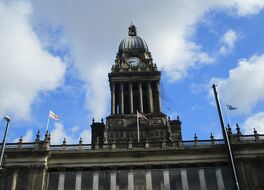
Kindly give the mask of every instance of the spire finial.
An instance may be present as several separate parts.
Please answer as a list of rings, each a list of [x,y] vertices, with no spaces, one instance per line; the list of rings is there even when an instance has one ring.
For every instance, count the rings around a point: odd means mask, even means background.
[[[128,35],[131,36],[136,36],[137,34],[136,27],[135,27],[133,19],[132,18],[131,24],[128,29],[129,29]]]

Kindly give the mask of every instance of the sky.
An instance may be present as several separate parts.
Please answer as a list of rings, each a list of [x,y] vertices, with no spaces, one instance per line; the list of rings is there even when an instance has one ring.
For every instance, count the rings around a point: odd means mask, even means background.
[[[264,33],[264,0],[207,0],[193,1],[189,0],[149,1],[136,0],[132,1],[125,0],[91,1],[80,0],[76,1],[64,0],[37,0],[13,1],[1,0],[0,5],[0,112],[0,138],[3,138],[5,123],[3,116],[10,115],[11,121],[8,136],[8,142],[17,142],[22,135],[24,142],[33,142],[39,129],[43,139],[50,109],[60,117],[59,121],[50,120],[49,127],[52,144],[61,144],[64,138],[70,143],[78,143],[81,136],[84,143],[90,143],[91,135],[90,126],[94,117],[97,122],[110,115],[110,91],[107,75],[111,70],[121,40],[127,36],[128,28],[132,19],[136,25],[138,35],[146,41],[154,61],[162,72],[161,90],[162,111],[173,119],[179,115],[182,125],[183,140],[192,140],[195,132],[199,139],[209,139],[211,133],[217,138],[222,138],[220,125],[211,86],[214,82],[217,86],[222,105],[226,124],[228,120],[225,105],[229,104],[238,109],[229,111],[230,121],[234,132],[234,125],[238,123],[243,134],[251,134],[254,128],[260,133],[264,133],[264,41],[262,37]]]

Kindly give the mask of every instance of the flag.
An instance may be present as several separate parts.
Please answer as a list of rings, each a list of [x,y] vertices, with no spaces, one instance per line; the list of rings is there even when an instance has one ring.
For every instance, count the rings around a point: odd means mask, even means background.
[[[50,110],[49,115],[49,117],[53,118],[55,120],[59,120],[59,116],[54,113]]]
[[[230,105],[226,104],[227,109],[230,110],[236,110],[237,108]]]
[[[137,118],[140,118],[148,120],[148,119],[144,114],[137,111]]]

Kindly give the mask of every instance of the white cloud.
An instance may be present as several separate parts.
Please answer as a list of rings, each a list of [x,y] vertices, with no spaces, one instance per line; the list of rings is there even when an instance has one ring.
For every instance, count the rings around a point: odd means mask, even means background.
[[[204,52],[202,47],[191,40],[197,25],[204,14],[212,10],[231,10],[235,12],[235,16],[244,16],[256,14],[263,8],[263,1],[259,0],[228,0],[224,1],[220,0],[207,0],[190,2],[185,0],[171,1],[164,3],[157,1],[148,2],[136,1],[119,1],[118,6],[114,5],[112,1],[102,2],[91,2],[87,1],[80,3],[65,0],[62,7],[61,2],[48,1],[32,1],[35,10],[34,15],[35,22],[37,23],[39,18],[44,18],[51,22],[64,26],[66,38],[72,43],[75,62],[75,66],[79,71],[81,77],[86,83],[86,108],[98,119],[106,114],[106,107],[107,99],[110,96],[106,78],[111,66],[114,62],[114,56],[117,51],[118,44],[126,34],[128,25],[132,15],[136,12],[138,13],[135,18],[138,29],[138,34],[147,41],[154,60],[157,64],[159,68],[164,70],[173,82],[186,76],[190,68],[194,67],[198,64],[211,63],[215,60],[208,53]],[[101,62],[108,63],[103,65],[97,64]]]
[[[91,134],[90,130],[86,129],[85,129],[80,132],[80,137],[79,134],[72,132],[73,128],[75,131],[77,128],[76,126],[71,128],[70,127],[70,131],[66,130],[66,127],[62,124],[64,123],[56,122],[54,125],[53,131],[52,129],[50,133],[51,135],[51,144],[62,144],[65,137],[66,139],[66,143],[69,144],[78,144],[81,137],[83,139],[83,143],[90,144],[91,142]],[[79,128],[78,129],[79,131]]]
[[[106,112],[107,106],[107,101],[109,98],[109,91],[110,91],[108,83],[107,73],[108,73],[110,69],[109,65],[105,64],[94,64],[93,68],[89,72],[85,73],[85,77],[87,81],[86,90],[87,90],[86,97],[86,101],[87,109],[96,120],[97,120],[101,119]]]
[[[224,55],[231,52],[231,51],[234,47],[235,43],[237,40],[237,33],[233,30],[231,29],[227,31],[222,38],[222,45],[219,51],[221,53],[219,54],[224,54]]]
[[[23,136],[22,135],[23,142],[32,142],[33,140],[33,131],[34,130],[31,129],[27,130],[26,134]],[[16,138],[16,139],[12,141],[16,143],[18,142],[20,138]]]
[[[230,4],[234,4],[238,16],[242,16],[253,15],[257,14],[263,9],[264,5],[264,1],[262,0],[235,0]]]
[[[81,133],[81,137],[83,141],[84,144],[90,144],[91,142],[91,131],[87,129],[83,130],[83,132]]]
[[[69,144],[70,143],[74,143],[73,137],[69,136],[71,135],[66,134],[66,131],[63,124],[58,122],[57,121],[54,125],[54,129],[50,131],[51,137],[51,144],[62,144],[64,139],[65,138],[66,138],[66,142]]]
[[[77,133],[75,132],[79,131],[80,126],[77,125],[73,127],[72,126],[71,131],[73,133]]]
[[[8,3],[0,2],[0,42],[0,84],[1,88],[0,95],[0,111],[6,113],[12,113],[16,115],[16,118],[28,119],[30,116],[31,105],[37,97],[39,93],[53,90],[57,87],[62,84],[65,71],[65,66],[59,58],[53,56],[43,49],[40,41],[32,28],[30,21],[30,17],[32,14],[32,9],[29,3],[25,1],[13,1]]]
[[[249,113],[256,104],[264,99],[264,54],[258,56],[256,55],[247,60],[248,59],[241,60],[236,68],[230,70],[228,78],[224,79],[212,79],[217,85],[218,83],[219,93],[222,99],[228,104],[230,104],[238,108],[237,113]]]
[[[245,130],[245,134],[253,134],[254,127],[256,129],[259,134],[264,134],[264,112],[260,112],[258,113],[257,113],[248,118],[247,119],[242,126],[242,128]]]

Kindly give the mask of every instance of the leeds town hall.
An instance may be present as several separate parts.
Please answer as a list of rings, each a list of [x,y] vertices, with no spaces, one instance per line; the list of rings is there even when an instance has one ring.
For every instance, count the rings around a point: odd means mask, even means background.
[[[83,144],[82,139],[76,144],[69,144],[65,141],[58,145],[50,145],[51,135],[47,132],[42,140],[38,132],[34,142],[24,143],[22,138],[16,143],[6,143],[3,166],[3,173],[0,179],[0,190],[232,190],[237,188],[233,179],[232,168],[227,153],[226,144],[223,139],[215,139],[212,134],[208,140],[200,140],[196,137],[190,140],[183,140],[181,130],[182,126],[180,117],[172,118],[163,113],[160,98],[160,88],[161,72],[153,61],[151,53],[146,42],[138,36],[136,26],[132,23],[129,27],[127,37],[120,42],[115,61],[108,75],[109,79],[109,89],[111,93],[111,114],[100,121],[91,121],[92,144]],[[240,128],[237,124],[236,131],[227,126],[227,134],[232,150],[233,159],[239,185],[241,190],[264,190],[264,135],[258,134],[257,131],[252,131],[252,135],[244,135],[240,132]],[[139,112],[142,117],[137,117]]]

